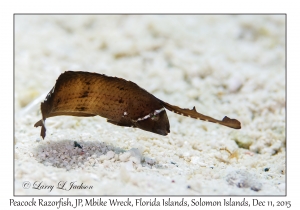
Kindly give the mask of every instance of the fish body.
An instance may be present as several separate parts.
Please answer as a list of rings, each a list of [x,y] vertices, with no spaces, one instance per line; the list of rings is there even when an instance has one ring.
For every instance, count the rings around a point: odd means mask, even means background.
[[[50,91],[41,105],[42,119],[35,124],[34,127],[42,126],[41,135],[44,138],[46,134],[45,120],[50,117],[65,115],[70,116],[90,117],[98,115],[107,119],[108,122],[120,126],[134,127],[158,134],[163,135],[167,135],[170,131],[170,125],[165,108],[166,108],[176,113],[195,118],[221,124],[225,122],[225,126],[232,127],[229,123],[234,124],[234,128],[240,128],[240,123],[236,120],[225,117],[222,122],[196,112],[195,106],[192,110],[187,109],[183,109],[169,104],[157,98],[133,82],[120,78],[107,76],[102,74],[78,71],[66,71],[59,76],[54,87]],[[228,122],[226,126],[225,120]]]

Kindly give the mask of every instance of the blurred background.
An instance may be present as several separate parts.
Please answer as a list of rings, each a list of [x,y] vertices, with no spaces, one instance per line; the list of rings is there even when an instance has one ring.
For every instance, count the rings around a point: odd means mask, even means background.
[[[248,77],[253,76],[257,79],[265,80],[270,79],[269,75],[281,77],[284,82],[285,48],[285,21],[284,16],[252,15],[144,15],[22,15],[15,15],[15,93],[16,111],[25,106],[41,94],[50,90],[61,73],[67,70],[79,70],[95,72],[116,76],[131,80],[153,93],[172,93],[177,99],[181,98],[181,94],[175,95],[179,91],[184,91],[189,95],[196,97],[201,96],[205,100],[205,89],[217,86],[215,91],[224,92],[224,90],[233,91],[238,88],[247,88]],[[207,94],[215,94],[213,91]],[[243,77],[244,72],[248,73]]]

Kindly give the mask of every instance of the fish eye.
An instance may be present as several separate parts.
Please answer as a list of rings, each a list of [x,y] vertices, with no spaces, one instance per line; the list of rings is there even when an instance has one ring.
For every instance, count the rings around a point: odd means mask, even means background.
[[[159,115],[153,115],[151,118],[151,120],[155,121],[159,120]]]

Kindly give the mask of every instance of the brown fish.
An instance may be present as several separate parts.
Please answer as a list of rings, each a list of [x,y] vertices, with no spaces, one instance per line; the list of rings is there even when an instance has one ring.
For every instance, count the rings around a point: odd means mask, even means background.
[[[161,135],[167,135],[170,131],[169,121],[166,113],[165,108],[178,114],[223,125],[231,128],[240,129],[241,127],[240,122],[235,119],[231,119],[225,116],[222,121],[217,120],[201,114],[196,111],[195,106],[192,110],[184,109],[169,104],[157,98],[136,84],[130,81],[115,77],[110,77],[102,74],[77,71],[66,71],[59,76],[55,85],[48,94],[45,99],[41,104],[42,119],[33,125],[36,127],[41,126],[41,135],[44,139],[46,135],[45,118],[63,115],[86,117],[90,117],[98,115],[102,117],[107,118],[107,122],[121,126],[134,127]]]

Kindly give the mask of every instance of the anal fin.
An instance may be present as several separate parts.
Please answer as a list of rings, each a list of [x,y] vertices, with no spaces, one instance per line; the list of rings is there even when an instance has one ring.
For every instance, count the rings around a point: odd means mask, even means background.
[[[128,127],[132,127],[133,125],[128,123],[122,122],[118,122],[107,119],[107,122],[118,126]]]

